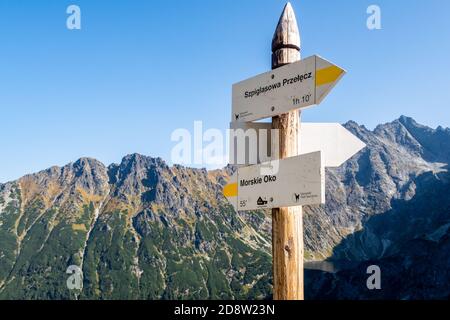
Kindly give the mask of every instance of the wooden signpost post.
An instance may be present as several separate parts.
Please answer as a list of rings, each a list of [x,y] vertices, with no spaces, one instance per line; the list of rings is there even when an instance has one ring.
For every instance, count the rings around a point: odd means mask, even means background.
[[[273,265],[273,299],[278,300],[304,300],[304,274],[303,259],[304,254],[303,231],[303,214],[301,206],[286,208],[272,208],[272,243]],[[290,3],[287,3],[279,20],[272,42],[272,70],[300,60],[300,35],[294,11]],[[273,129],[279,129],[279,155],[280,159],[297,156],[299,152],[300,111],[298,109],[272,118]]]
[[[224,189],[224,194],[236,210],[272,209],[273,273],[273,296],[275,300],[304,300],[303,263],[304,250],[302,205],[323,205],[325,192],[324,167],[338,167],[366,145],[339,124],[306,124],[303,130],[300,121],[300,110],[320,103],[342,77],[345,71],[317,55],[300,61],[300,35],[295,15],[290,3],[287,3],[279,20],[272,42],[272,71],[233,85],[232,128],[262,130],[273,128],[278,134],[271,137],[271,161],[263,163],[243,163]],[[260,159],[259,154],[255,156],[256,147],[246,149],[247,143],[244,138],[237,150],[245,153],[243,159]],[[272,124],[256,123],[250,121],[272,117]],[[233,165],[235,155],[233,151],[230,161]],[[275,167],[275,171],[271,173],[265,169]]]

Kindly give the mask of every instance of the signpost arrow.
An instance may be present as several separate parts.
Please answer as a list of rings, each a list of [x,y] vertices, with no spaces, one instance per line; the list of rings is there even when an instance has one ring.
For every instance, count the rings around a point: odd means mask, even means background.
[[[318,56],[313,56],[284,66],[233,85],[232,110],[232,122],[248,122],[276,116],[293,110],[306,108],[321,103],[326,96],[342,77],[346,73],[343,69]]]
[[[317,151],[321,151],[322,155],[322,159],[324,167],[338,167],[365,147],[365,144],[344,127],[337,123],[302,123],[299,131],[301,146],[299,146],[300,154],[305,154]],[[260,163],[259,159],[264,159],[268,158],[267,150],[278,150],[277,137],[271,137],[271,123],[251,123],[231,123],[230,140],[230,164],[247,166]],[[273,156],[270,160],[275,160]]]
[[[337,123],[302,123],[300,131],[301,146],[300,153],[303,154],[318,151],[322,152],[324,167],[339,167],[367,145],[359,139],[344,127]]]
[[[224,195],[234,207],[238,211],[250,211],[254,210],[305,205],[321,204],[325,202],[325,177],[320,152],[315,152],[281,160],[277,160],[257,165],[239,168],[236,174],[232,176],[229,184],[224,187]]]

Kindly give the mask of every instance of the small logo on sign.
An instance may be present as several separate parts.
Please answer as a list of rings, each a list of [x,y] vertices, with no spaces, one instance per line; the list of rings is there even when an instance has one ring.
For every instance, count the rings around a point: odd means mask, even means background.
[[[296,203],[300,202],[300,194],[294,193],[294,194],[293,198]]]
[[[260,197],[259,198],[257,201],[257,205],[260,206],[264,206],[268,204],[268,201],[263,199],[264,198]]]
[[[235,119],[238,120],[239,120],[240,115],[239,114],[235,114]]]

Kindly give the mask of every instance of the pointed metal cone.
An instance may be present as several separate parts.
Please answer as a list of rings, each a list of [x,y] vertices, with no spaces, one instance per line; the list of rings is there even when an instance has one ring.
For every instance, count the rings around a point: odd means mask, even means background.
[[[291,48],[295,49],[300,50],[300,34],[295,14],[291,4],[288,2],[285,6],[280,18],[273,37],[272,44],[272,52],[274,53],[278,50],[284,48]]]

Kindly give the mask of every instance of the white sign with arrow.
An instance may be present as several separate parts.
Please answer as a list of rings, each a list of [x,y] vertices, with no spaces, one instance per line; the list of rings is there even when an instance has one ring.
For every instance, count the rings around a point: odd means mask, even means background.
[[[300,153],[303,154],[321,150],[323,157],[323,162],[325,167],[339,167],[365,147],[365,143],[363,142],[344,127],[337,123],[302,123],[300,129]]]
[[[321,151],[323,164],[326,167],[338,167],[365,147],[364,143],[344,127],[337,123],[302,123],[300,127],[300,154],[305,154],[317,151]],[[270,149],[274,150],[278,150],[278,137],[270,137],[272,124],[268,123],[232,123],[230,134],[230,156],[229,163],[235,165],[251,165],[260,163],[259,159],[265,159],[272,160],[276,159],[276,155],[269,159]]]
[[[230,183],[224,187],[224,195],[234,207],[238,211],[249,211],[261,209],[306,205],[321,204],[325,202],[325,181],[324,168],[322,164],[320,151],[276,161],[268,162],[262,164],[246,167],[239,168],[230,180]]]
[[[233,85],[232,104],[232,122],[248,122],[276,116],[297,109],[302,109],[310,106],[319,104],[342,77],[346,73],[343,69],[316,55],[260,75]]]

